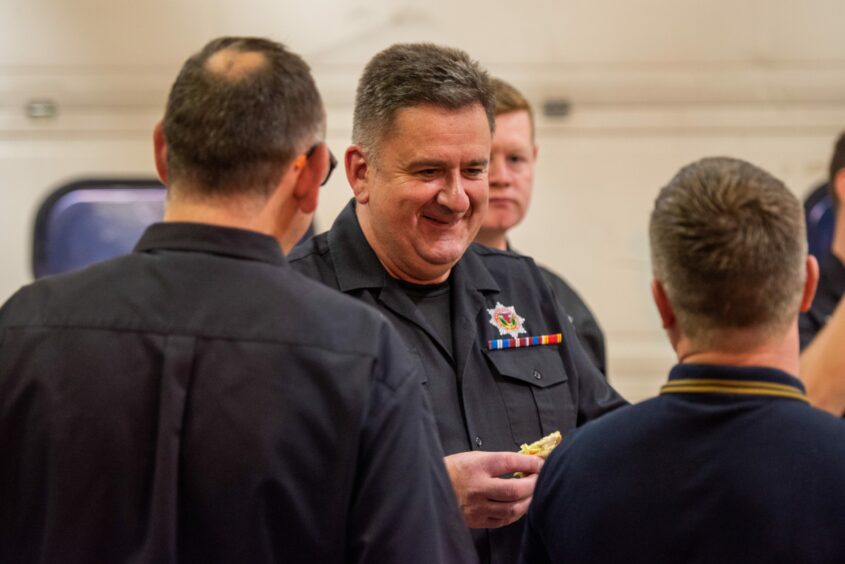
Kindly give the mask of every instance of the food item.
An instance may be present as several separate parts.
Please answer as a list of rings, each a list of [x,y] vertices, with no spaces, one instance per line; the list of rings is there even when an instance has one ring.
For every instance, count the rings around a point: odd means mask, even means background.
[[[538,456],[543,459],[546,459],[554,448],[561,442],[562,438],[560,431],[556,431],[530,444],[522,444],[519,453]]]
[[[530,444],[522,444],[519,453],[524,454],[537,456],[545,460],[556,446],[562,441],[562,435],[558,430]],[[522,472],[515,472],[513,477],[520,478],[525,477]]]

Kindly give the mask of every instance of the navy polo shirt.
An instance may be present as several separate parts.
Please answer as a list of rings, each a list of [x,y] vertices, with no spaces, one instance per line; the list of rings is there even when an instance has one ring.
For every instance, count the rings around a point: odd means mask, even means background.
[[[674,368],[660,396],[607,415],[571,433],[547,461],[539,479],[525,530],[522,561],[533,563],[572,562],[606,563],[705,562],[840,562],[845,551],[845,487],[845,426],[842,421],[809,405],[799,379],[772,368],[701,365],[679,365]]]

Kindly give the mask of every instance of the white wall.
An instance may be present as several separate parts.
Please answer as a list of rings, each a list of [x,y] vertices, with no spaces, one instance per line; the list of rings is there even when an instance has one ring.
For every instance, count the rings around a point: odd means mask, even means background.
[[[285,42],[311,62],[329,110],[329,143],[339,156],[348,142],[355,81],[365,61],[392,42],[427,40],[465,48],[493,72],[515,83],[539,106],[546,98],[564,98],[572,102],[572,115],[562,119],[539,118],[540,159],[535,200],[527,222],[514,232],[514,244],[571,280],[595,310],[609,338],[611,378],[630,399],[653,396],[673,360],[648,298],[647,218],[654,195],[682,164],[705,155],[723,154],[746,158],[781,176],[799,195],[823,177],[832,142],[845,123],[845,35],[838,30],[845,16],[842,0],[614,0],[549,0],[518,3],[434,0],[421,4],[413,2],[315,0],[290,4],[266,0],[151,0],[141,3],[124,0],[0,0],[0,297],[4,298],[29,279],[31,223],[38,203],[56,185],[82,176],[153,175],[149,132],[159,116],[170,83],[183,60],[211,37],[222,34],[259,34]],[[325,229],[350,195],[341,172],[324,188],[318,222]],[[57,119],[30,120],[23,108],[32,99],[51,99],[60,106]]]

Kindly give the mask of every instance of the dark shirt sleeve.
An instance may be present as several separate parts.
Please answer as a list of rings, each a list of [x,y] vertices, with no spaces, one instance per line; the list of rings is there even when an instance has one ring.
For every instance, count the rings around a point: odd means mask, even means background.
[[[552,564],[544,542],[542,538],[535,529],[533,514],[529,513],[525,523],[519,564]]]
[[[582,430],[576,429],[567,434],[563,442],[548,458],[537,481],[529,510],[526,515],[519,562],[523,564],[550,564],[554,562],[564,562],[560,552],[563,530],[571,530],[573,524],[561,522],[562,512],[572,507],[571,491],[564,480],[566,461],[572,459],[577,467],[577,458],[571,459],[569,452]],[[604,542],[608,539],[596,539],[595,542]],[[562,507],[561,503],[567,503],[567,507]]]
[[[548,471],[545,466],[538,479],[530,508],[524,519],[525,523],[523,534],[519,560],[520,564],[552,564],[552,558],[549,553],[555,548],[548,544],[546,536],[550,528],[554,529],[554,522],[548,518],[555,515],[554,498],[554,493],[561,491],[560,484],[556,482],[559,477],[555,464],[548,465],[550,461],[560,458],[562,452],[554,452],[547,461]],[[574,430],[565,437],[564,444],[560,445],[556,451],[562,451],[579,431]]]
[[[570,319],[575,327],[577,336],[589,358],[596,366],[603,375],[607,376],[607,365],[604,335],[595,317],[584,301],[570,285],[555,273],[544,267],[537,265],[550,288],[559,306]]]
[[[800,347],[802,351],[811,343],[828,322],[842,298],[845,291],[845,266],[835,254],[830,253],[820,261],[820,277],[813,302],[809,310],[799,315],[799,325]]]
[[[819,319],[819,312],[812,308],[799,316],[799,326],[800,348],[802,351],[813,341],[823,325]]]
[[[2,347],[9,324],[9,319],[14,305],[20,296],[22,291],[23,290],[19,290],[0,307],[0,347]]]
[[[350,563],[447,563],[451,564],[474,563],[477,559],[472,541],[460,511],[443,462],[443,454],[437,435],[433,416],[425,399],[419,377],[413,373],[412,365],[405,355],[405,348],[391,330],[385,333],[384,345],[377,365],[370,405],[363,432],[356,482],[356,489],[349,520],[352,530],[350,536]]]
[[[567,349],[577,376],[577,427],[603,414],[629,404],[609,384],[604,376],[590,359],[577,338],[575,328],[562,310],[560,314],[564,335],[564,343],[568,343]]]

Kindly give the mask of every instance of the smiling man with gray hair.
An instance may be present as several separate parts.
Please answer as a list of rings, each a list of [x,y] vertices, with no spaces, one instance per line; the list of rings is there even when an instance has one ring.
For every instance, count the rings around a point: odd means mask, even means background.
[[[541,460],[514,452],[520,447],[554,431],[565,432],[624,403],[583,352],[566,313],[559,309],[537,266],[529,258],[472,244],[486,213],[494,105],[487,73],[463,51],[425,43],[391,46],[371,59],[359,81],[354,116],[353,143],[345,153],[345,169],[354,197],[330,230],[292,253],[291,264],[300,271],[378,308],[396,326],[420,368],[420,382],[432,404],[454,490],[483,562],[513,563],[518,555],[523,516],[530,501]],[[515,471],[528,476],[521,479],[504,479]]]

